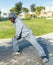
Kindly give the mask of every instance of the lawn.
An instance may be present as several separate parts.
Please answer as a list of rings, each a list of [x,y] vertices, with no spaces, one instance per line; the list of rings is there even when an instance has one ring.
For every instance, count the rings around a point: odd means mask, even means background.
[[[44,18],[35,18],[37,19],[24,20],[22,21],[30,28],[31,28],[35,36],[36,34],[37,36],[40,35],[46,34],[52,32],[53,32],[53,20],[47,20]],[[4,21],[2,22],[1,20],[0,25],[0,38],[12,38],[15,34],[15,29],[13,25],[10,21]]]

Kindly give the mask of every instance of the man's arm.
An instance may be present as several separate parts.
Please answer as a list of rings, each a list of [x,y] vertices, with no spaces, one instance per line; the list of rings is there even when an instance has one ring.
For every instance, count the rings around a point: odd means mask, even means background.
[[[18,39],[20,39],[22,31],[22,29],[23,25],[21,20],[18,20],[16,23],[16,34],[15,38]]]

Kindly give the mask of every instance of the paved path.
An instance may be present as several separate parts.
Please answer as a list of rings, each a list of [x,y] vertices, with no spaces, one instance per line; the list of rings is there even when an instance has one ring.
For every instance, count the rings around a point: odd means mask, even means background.
[[[18,56],[19,55],[13,55],[14,51],[13,53],[12,43],[10,43],[11,39],[0,39],[0,65],[35,65],[33,64],[38,65],[44,65],[41,61],[43,60],[41,58],[40,60],[37,50],[31,45],[29,45],[31,44],[25,41],[19,43],[21,44],[19,45],[20,47],[21,52],[22,50],[22,54]],[[48,53],[47,50],[49,51],[50,55],[49,59],[50,57],[50,61],[47,63],[45,65],[51,65],[49,64],[53,65],[53,55],[50,54],[53,54],[53,33],[50,34],[44,35],[43,36],[39,36],[38,35],[37,40],[44,48],[44,50],[47,49],[46,52],[47,53]],[[39,61],[39,63],[36,62]],[[52,34],[52,35],[51,36],[51,34]],[[23,42],[24,42],[24,43],[23,44]]]

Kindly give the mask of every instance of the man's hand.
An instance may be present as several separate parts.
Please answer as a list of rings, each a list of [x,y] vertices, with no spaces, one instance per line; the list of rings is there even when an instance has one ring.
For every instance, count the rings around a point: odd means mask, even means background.
[[[14,43],[16,40],[15,35],[12,39],[12,43]]]

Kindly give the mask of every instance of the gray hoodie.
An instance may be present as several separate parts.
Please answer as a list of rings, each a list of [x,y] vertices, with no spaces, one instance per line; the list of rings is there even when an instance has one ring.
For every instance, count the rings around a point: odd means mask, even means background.
[[[23,23],[21,19],[17,18],[16,19],[14,25],[15,25],[16,31],[16,39],[18,39],[23,37],[24,38],[28,36],[30,35],[28,34],[32,34],[31,28],[30,30],[24,23]]]

